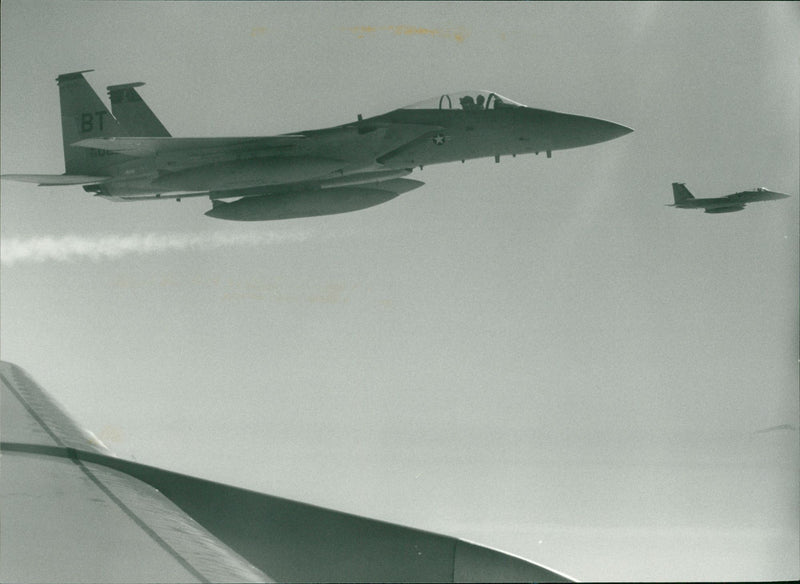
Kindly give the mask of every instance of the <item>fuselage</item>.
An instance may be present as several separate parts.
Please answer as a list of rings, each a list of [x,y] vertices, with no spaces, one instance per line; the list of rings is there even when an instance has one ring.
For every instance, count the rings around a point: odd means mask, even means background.
[[[186,138],[173,137],[135,90],[142,82],[110,86],[111,113],[84,77],[85,70],[58,75],[65,170],[63,174],[4,174],[1,178],[47,186],[83,185],[83,190],[113,201],[133,201],[163,198],[208,197],[213,206],[205,215],[219,219],[254,221],[319,216],[355,211],[378,205],[424,185],[422,181],[406,178],[415,169],[430,165],[481,158],[545,152],[550,159],[553,151],[592,145],[628,134],[632,129],[608,121],[528,107],[493,92],[474,90],[442,95],[376,116],[332,127],[276,136]]]
[[[330,128],[300,132],[304,139],[278,148],[243,147],[174,152],[134,158],[113,152],[94,149],[96,155],[109,162],[102,167],[112,179],[100,185],[90,185],[85,189],[115,200],[132,200],[170,196],[214,193],[212,197],[263,195],[276,191],[320,189],[335,187],[348,180],[350,185],[374,182],[382,175],[401,176],[415,167],[481,158],[556,151],[599,143],[630,133],[630,128],[599,119],[526,107],[497,97],[492,108],[475,109],[451,108],[453,100],[440,99],[439,107],[402,108],[377,116]]]
[[[520,106],[498,109],[476,111],[454,110],[397,110],[376,119],[404,124],[408,123],[441,127],[441,131],[409,144],[396,151],[385,154],[377,159],[384,165],[395,167],[411,167],[488,157],[547,152],[591,145],[618,137],[631,132],[629,128],[598,119]]]
[[[726,196],[713,198],[695,198],[684,200],[673,205],[678,208],[689,209],[723,210],[728,209],[735,211],[741,210],[747,203],[775,200],[783,199],[789,197],[789,195],[768,190],[769,189],[755,189],[753,190],[743,191]]]

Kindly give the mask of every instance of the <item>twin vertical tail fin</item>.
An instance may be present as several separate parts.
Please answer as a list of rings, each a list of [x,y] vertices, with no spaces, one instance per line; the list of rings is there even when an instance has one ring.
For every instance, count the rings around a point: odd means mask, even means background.
[[[683,183],[672,183],[673,193],[674,197],[674,201],[676,205],[689,200],[694,199],[694,197],[688,189]]]
[[[91,69],[59,75],[56,80],[59,88],[65,173],[60,175],[54,174],[3,174],[3,179],[34,183],[47,186],[64,185],[95,184],[110,180],[114,174],[110,167],[124,159],[123,155],[110,150],[73,146],[77,142],[89,139],[121,137],[170,137],[169,133],[134,89],[144,83],[132,83],[107,87],[112,104],[113,115],[83,76]]]
[[[102,175],[105,168],[117,162],[120,155],[111,151],[71,146],[77,142],[91,138],[105,138],[131,136],[136,137],[169,137],[170,134],[134,88],[141,86],[140,82],[107,87],[112,107],[113,115],[82,75],[90,70],[58,75],[57,80],[60,96],[63,141],[66,175]]]
[[[108,86],[107,90],[111,103],[113,115],[126,130],[130,136],[143,137],[170,137],[171,135],[143,100],[135,88],[145,84],[141,82],[137,82],[119,85]]]

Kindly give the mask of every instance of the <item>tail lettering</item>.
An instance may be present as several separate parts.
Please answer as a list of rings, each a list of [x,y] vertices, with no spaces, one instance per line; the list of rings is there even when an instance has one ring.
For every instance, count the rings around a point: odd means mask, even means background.
[[[71,144],[89,138],[103,138],[127,135],[83,76],[86,70],[57,76],[60,97],[63,143],[66,173],[82,175],[103,175],[102,169],[108,166],[117,155],[105,153],[91,149],[71,147]]]

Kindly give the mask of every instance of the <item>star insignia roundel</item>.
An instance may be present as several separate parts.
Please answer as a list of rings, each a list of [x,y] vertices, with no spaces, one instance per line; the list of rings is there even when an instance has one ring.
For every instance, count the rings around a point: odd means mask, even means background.
[[[437,145],[443,145],[445,142],[445,135],[441,133],[437,133],[432,139],[434,144]]]

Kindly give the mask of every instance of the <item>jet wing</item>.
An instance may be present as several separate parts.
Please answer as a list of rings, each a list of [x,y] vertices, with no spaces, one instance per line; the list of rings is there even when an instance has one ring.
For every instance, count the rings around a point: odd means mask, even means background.
[[[265,575],[203,528],[153,487],[125,473],[87,459],[93,455],[99,460],[113,458],[99,441],[83,431],[18,367],[3,362],[0,366],[2,389],[0,405],[2,441],[2,473],[0,477],[0,495],[2,504],[0,582],[247,582],[270,581]]]
[[[463,540],[339,512],[208,481],[116,458],[93,435],[83,432],[23,370],[13,364],[0,362],[0,399],[2,463],[0,498],[2,505],[0,582],[242,582],[246,581],[409,582],[571,581],[561,574],[525,560]]]
[[[14,181],[36,183],[40,186],[59,186],[89,184],[95,184],[105,182],[111,179],[111,177],[105,176],[70,175],[66,174],[59,175],[45,174],[3,174],[0,178]]]
[[[146,157],[169,152],[177,152],[197,150],[241,149],[246,150],[256,149],[289,148],[297,145],[307,138],[303,135],[282,135],[284,136],[260,137],[193,138],[157,137],[129,137],[91,138],[72,143],[71,146],[109,151],[135,157]]]

